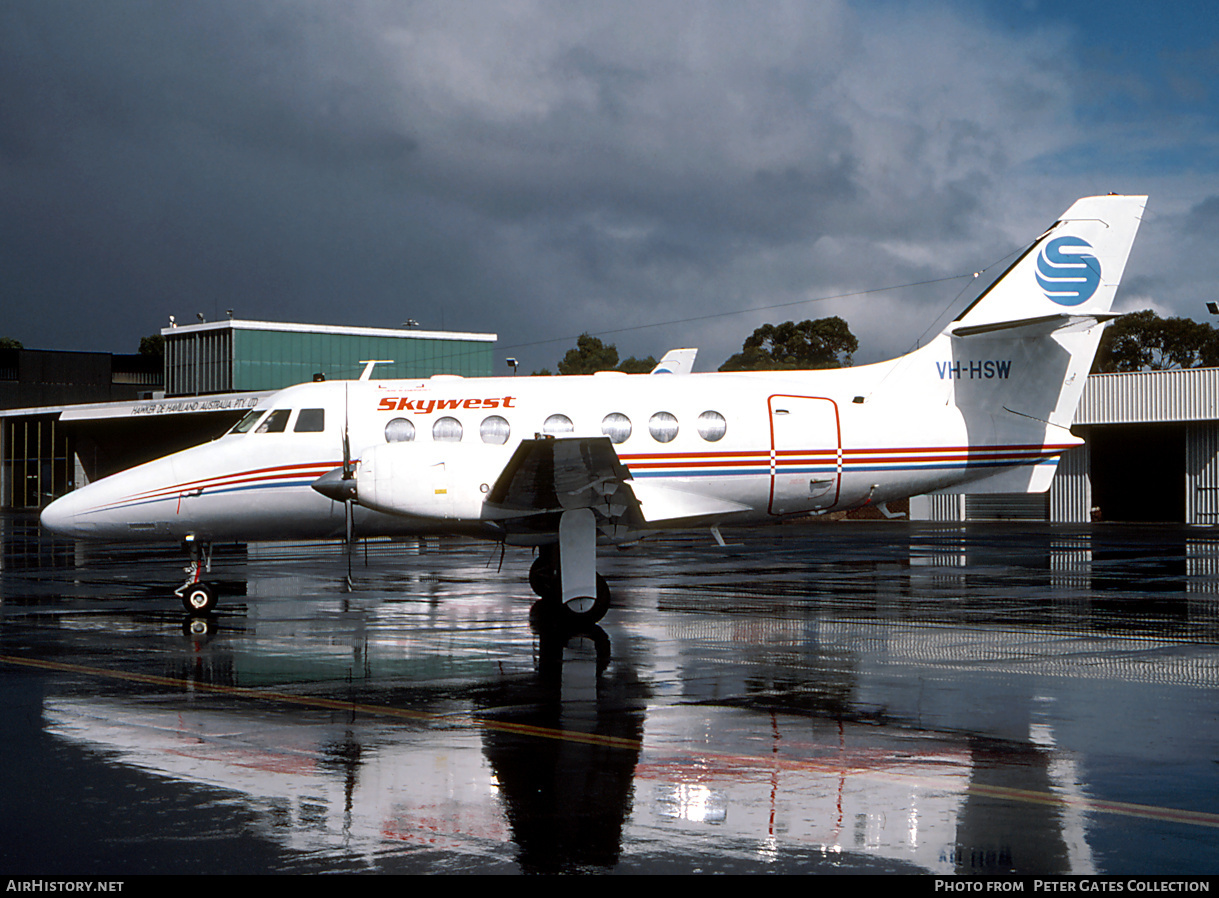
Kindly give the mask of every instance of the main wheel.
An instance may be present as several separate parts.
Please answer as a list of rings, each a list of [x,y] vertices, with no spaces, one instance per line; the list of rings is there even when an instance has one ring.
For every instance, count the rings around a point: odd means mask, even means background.
[[[540,597],[548,599],[557,597],[561,589],[561,583],[558,565],[549,554],[545,553],[539,555],[532,564],[529,573],[529,583],[532,590]]]
[[[204,582],[197,582],[189,587],[182,595],[183,605],[187,611],[196,614],[204,614],[212,612],[218,603],[218,596],[214,586]]]
[[[566,627],[585,627],[598,623],[608,611],[611,599],[611,592],[605,579],[599,573],[596,577],[596,597],[577,597],[560,604],[560,620]]]

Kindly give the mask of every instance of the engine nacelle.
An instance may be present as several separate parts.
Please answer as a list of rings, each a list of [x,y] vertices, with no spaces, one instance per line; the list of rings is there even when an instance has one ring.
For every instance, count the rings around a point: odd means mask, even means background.
[[[386,513],[449,520],[477,520],[481,519],[484,500],[512,453],[507,446],[483,444],[393,443],[374,447],[364,452],[356,467],[355,477],[359,505]]]

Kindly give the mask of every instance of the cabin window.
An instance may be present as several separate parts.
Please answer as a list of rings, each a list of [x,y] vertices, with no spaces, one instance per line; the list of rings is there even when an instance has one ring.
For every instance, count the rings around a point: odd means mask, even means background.
[[[656,441],[663,443],[667,443],[675,439],[678,433],[678,420],[673,414],[666,412],[657,412],[649,419],[649,432]]]
[[[574,426],[572,420],[564,414],[553,414],[546,419],[543,425],[543,433],[552,435],[559,434],[570,433],[574,431]]]
[[[461,424],[456,418],[445,416],[436,420],[432,429],[433,440],[437,442],[461,442],[463,435],[463,428]]]
[[[266,412],[266,409],[256,409],[247,413],[232,429],[229,433],[247,433]]]
[[[708,410],[702,413],[697,420],[697,430],[701,437],[708,442],[716,442],[725,437],[727,426],[723,415],[715,411]]]
[[[394,418],[387,423],[384,433],[386,442],[390,443],[401,442],[409,442],[415,440],[416,430],[414,424],[406,418]]]
[[[481,423],[480,428],[481,439],[485,443],[501,445],[506,443],[510,434],[510,426],[506,418],[496,415],[486,417]]]
[[[619,413],[611,413],[602,420],[602,433],[610,438],[612,443],[617,444],[624,443],[632,434],[632,422],[626,415]]]
[[[294,432],[303,433],[319,433],[324,431],[324,409],[302,409],[299,414],[294,427]]]
[[[291,410],[280,409],[274,411],[264,419],[260,425],[256,428],[255,433],[281,433],[285,431]]]

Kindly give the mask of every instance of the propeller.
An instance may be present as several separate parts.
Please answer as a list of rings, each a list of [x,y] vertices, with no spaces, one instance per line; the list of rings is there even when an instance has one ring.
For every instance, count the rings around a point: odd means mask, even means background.
[[[345,534],[345,543],[347,563],[347,588],[349,592],[353,590],[352,571],[352,556],[354,532],[354,521],[353,502],[359,497],[351,459],[348,410],[349,406],[348,386],[344,383],[344,427],[342,435],[343,460],[341,478],[344,484]]]
[[[341,466],[329,471],[311,484],[312,488],[333,501],[343,501],[345,516],[345,544],[347,559],[347,585],[349,590],[353,589],[352,572],[352,550],[355,533],[353,503],[358,501],[358,490],[354,467],[351,456],[347,404],[347,389],[345,384],[344,427],[342,433],[342,444],[343,460]]]

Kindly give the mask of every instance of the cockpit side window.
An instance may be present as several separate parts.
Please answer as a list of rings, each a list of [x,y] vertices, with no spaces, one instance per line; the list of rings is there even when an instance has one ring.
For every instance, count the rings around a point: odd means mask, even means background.
[[[325,409],[301,409],[293,429],[298,433],[319,433],[324,431],[324,421]]]
[[[256,428],[255,433],[280,433],[285,431],[290,414],[290,410],[284,409],[279,409],[274,411]]]
[[[266,412],[266,409],[254,409],[249,412],[231,429],[230,433],[239,434],[247,433]]]

